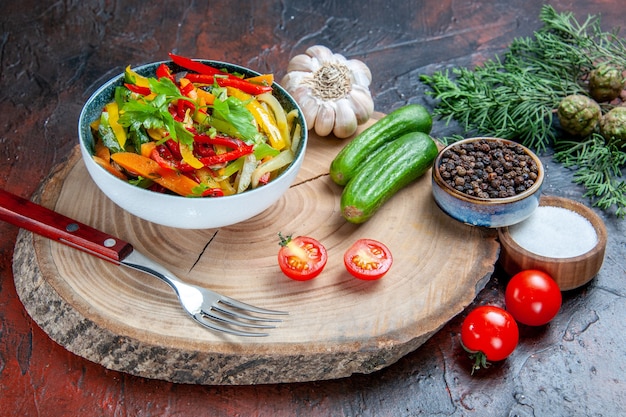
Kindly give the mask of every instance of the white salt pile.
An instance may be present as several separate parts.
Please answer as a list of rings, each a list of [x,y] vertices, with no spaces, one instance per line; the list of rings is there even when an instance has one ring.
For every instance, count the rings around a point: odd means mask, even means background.
[[[598,239],[595,229],[588,219],[573,211],[562,207],[546,206],[539,206],[529,218],[519,223],[509,227],[510,236],[516,243],[525,249],[538,255],[555,258],[566,258],[578,256],[587,253],[596,245]]]

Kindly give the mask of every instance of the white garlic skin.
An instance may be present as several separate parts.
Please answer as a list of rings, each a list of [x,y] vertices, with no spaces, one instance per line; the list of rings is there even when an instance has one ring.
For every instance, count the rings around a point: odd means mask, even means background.
[[[374,103],[369,89],[372,79],[372,73],[364,62],[354,59],[346,59],[343,55],[334,53],[327,47],[320,45],[315,45],[308,48],[304,54],[295,55],[289,62],[287,72],[281,83],[284,88],[292,95],[300,107],[309,129],[314,131],[318,136],[327,136],[331,134],[338,138],[346,138],[354,135],[359,125],[368,121],[373,113],[374,109]],[[323,80],[316,78],[329,69],[332,75]],[[332,90],[336,75],[337,81]]]

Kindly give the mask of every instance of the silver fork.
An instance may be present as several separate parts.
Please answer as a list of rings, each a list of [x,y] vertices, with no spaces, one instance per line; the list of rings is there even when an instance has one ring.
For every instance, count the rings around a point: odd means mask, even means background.
[[[123,265],[159,278],[171,286],[176,293],[183,308],[196,322],[209,329],[239,336],[259,337],[268,335],[264,330],[275,328],[274,324],[282,321],[277,318],[267,318],[258,315],[286,315],[286,312],[266,309],[247,304],[198,286],[185,283],[164,267],[139,252],[129,243],[25,199],[0,189],[0,219],[35,233],[119,265]]]
[[[239,330],[235,327],[255,329],[270,329],[276,326],[271,324],[261,324],[265,322],[278,322],[282,320],[275,318],[263,318],[244,313],[245,312],[270,315],[279,315],[288,313],[260,308],[217,293],[210,290],[183,282],[161,265],[148,258],[139,252],[135,250],[121,261],[122,265],[147,273],[163,280],[175,290],[184,309],[196,322],[211,329],[240,336],[267,336],[267,333]]]

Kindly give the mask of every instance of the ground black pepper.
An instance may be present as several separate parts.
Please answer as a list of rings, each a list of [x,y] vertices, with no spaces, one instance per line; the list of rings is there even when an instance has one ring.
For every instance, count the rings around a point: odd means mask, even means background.
[[[438,169],[443,179],[453,188],[470,196],[481,198],[501,198],[512,197],[525,191],[534,184],[538,176],[538,167],[536,162],[521,145],[497,140],[481,140],[456,144],[443,152]]]

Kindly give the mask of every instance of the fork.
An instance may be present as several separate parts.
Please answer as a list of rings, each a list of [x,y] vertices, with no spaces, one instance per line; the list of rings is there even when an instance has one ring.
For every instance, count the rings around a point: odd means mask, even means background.
[[[1,220],[116,264],[146,273],[164,281],[175,291],[184,310],[190,317],[205,328],[238,336],[256,337],[269,336],[264,330],[275,328],[275,323],[281,322],[279,318],[265,317],[259,315],[277,316],[289,314],[286,312],[261,308],[239,301],[204,288],[184,282],[166,268],[137,251],[130,243],[67,217],[61,214],[4,190],[0,189],[0,220]]]

